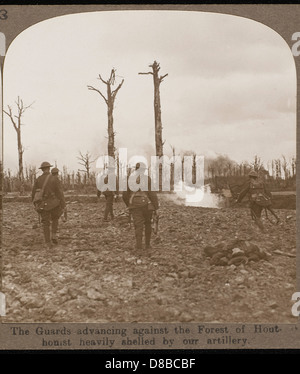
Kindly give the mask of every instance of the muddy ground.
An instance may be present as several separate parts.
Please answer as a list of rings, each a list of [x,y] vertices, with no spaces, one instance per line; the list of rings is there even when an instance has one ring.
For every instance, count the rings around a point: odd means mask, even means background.
[[[79,197],[68,204],[68,219],[65,223],[60,220],[59,244],[50,251],[43,248],[42,228],[38,223],[38,217],[29,202],[4,202],[3,249],[2,289],[6,296],[7,310],[2,322],[206,322],[239,322],[296,323],[291,313],[292,295],[296,289],[296,210],[276,210],[281,220],[280,225],[275,226],[265,219],[266,234],[261,234],[254,226],[247,208],[226,208],[218,209],[180,206],[162,196],[158,236],[153,236],[151,253],[141,255],[134,253],[134,233],[124,217],[124,203],[120,200],[114,206],[116,218],[113,222],[103,223],[104,198],[96,202],[82,202]],[[236,238],[245,239],[256,244],[269,254],[268,259],[239,265],[221,266],[211,265],[203,250],[206,246],[229,241]]]

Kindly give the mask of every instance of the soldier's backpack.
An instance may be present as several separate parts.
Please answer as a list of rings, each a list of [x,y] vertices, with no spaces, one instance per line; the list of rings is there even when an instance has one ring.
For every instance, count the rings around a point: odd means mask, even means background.
[[[257,204],[263,207],[267,207],[271,205],[272,203],[271,198],[265,194],[263,182],[254,180],[252,182],[251,180],[250,188],[251,200]]]
[[[131,206],[136,207],[143,207],[148,206],[148,205],[150,202],[150,200],[148,196],[146,191],[136,191],[131,194],[129,202]]]
[[[46,178],[43,185],[41,189],[37,189],[34,196],[33,200],[33,204],[35,209],[38,213],[41,213],[44,209],[45,204],[44,193],[45,188],[48,181],[50,177],[50,173]]]

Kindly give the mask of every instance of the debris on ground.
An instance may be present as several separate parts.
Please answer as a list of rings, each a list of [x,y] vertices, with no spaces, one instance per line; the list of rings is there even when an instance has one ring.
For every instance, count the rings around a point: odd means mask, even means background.
[[[6,296],[6,317],[1,317],[6,323],[57,322],[191,322],[294,323],[296,318],[291,315],[291,296],[296,290],[296,258],[275,253],[295,254],[296,242],[296,210],[276,210],[282,224],[274,226],[265,219],[265,234],[260,233],[251,220],[249,209],[188,207],[166,199],[162,196],[160,200],[160,218],[158,235],[153,235],[151,252],[139,254],[134,251],[134,227],[128,223],[125,204],[120,200],[114,204],[115,220],[103,223],[104,199],[93,202],[77,200],[68,204],[68,220],[59,224],[59,244],[51,250],[44,249],[42,229],[32,205],[27,202],[6,202],[3,207],[2,258],[2,291]]]
[[[246,264],[252,261],[256,262],[262,260],[266,260],[270,259],[271,255],[266,251],[260,248],[255,244],[250,241],[240,239],[236,239],[229,242],[221,242],[214,246],[206,246],[204,249],[204,254],[210,258],[210,265],[228,266],[233,265],[237,266],[241,264],[247,265]]]

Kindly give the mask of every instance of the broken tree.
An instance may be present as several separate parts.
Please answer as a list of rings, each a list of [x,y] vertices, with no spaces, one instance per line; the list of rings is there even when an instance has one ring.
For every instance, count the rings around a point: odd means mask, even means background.
[[[17,114],[14,114],[12,108],[8,104],[8,111],[3,110],[4,113],[9,117],[14,128],[17,134],[18,161],[19,168],[18,169],[18,179],[19,177],[21,187],[20,188],[20,193],[23,193],[24,183],[23,158],[24,148],[22,143],[21,130],[22,122],[22,118],[26,110],[31,107],[33,103],[27,106],[25,106],[22,99],[18,96],[17,101],[15,102],[17,106]]]
[[[158,62],[155,60],[153,64],[149,65],[152,69],[152,71],[144,73],[140,72],[139,75],[147,75],[149,74],[153,76],[154,88],[154,108],[155,130],[155,138],[156,156],[161,157],[163,156],[163,147],[164,143],[162,139],[162,131],[163,127],[162,126],[161,113],[160,90],[160,85],[163,80],[168,74],[162,75],[164,76],[159,76],[160,66]],[[160,164],[159,177],[159,188],[161,191],[162,181],[162,168]]]
[[[90,176],[90,174],[91,164],[95,162],[97,160],[92,160],[91,158],[91,154],[87,151],[84,155],[83,153],[79,151],[79,154],[80,156],[76,158],[79,160],[79,164],[83,166],[84,166],[84,170],[78,170],[80,171],[84,171],[86,174],[87,179],[89,180]]]
[[[108,124],[107,130],[108,134],[108,156],[115,158],[115,134],[113,124],[114,121],[113,116],[114,104],[116,96],[123,84],[124,78],[121,82],[117,87],[117,88],[113,90],[112,87],[115,83],[115,74],[116,70],[112,69],[109,79],[106,82],[99,73],[99,78],[101,82],[105,84],[107,89],[107,97],[98,89],[97,89],[92,86],[87,86],[89,90],[92,90],[98,92],[105,102],[107,106]]]

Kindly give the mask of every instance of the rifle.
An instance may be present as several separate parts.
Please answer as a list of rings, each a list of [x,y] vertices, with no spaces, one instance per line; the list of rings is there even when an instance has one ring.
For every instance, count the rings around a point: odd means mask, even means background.
[[[273,225],[277,225],[280,221],[279,217],[276,214],[273,209],[274,208],[268,207],[266,207],[264,208],[266,217],[269,222]],[[276,218],[276,222],[275,223],[270,219],[268,215],[268,211]]]

